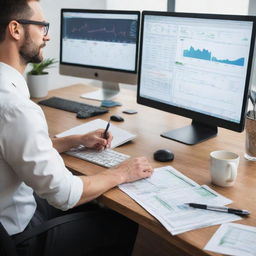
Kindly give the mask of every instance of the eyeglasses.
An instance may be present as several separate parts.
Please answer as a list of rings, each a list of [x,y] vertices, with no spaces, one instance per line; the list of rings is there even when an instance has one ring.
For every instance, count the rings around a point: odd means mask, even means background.
[[[45,37],[48,33],[49,27],[50,24],[48,22],[44,22],[31,20],[21,19],[17,19],[19,20],[15,20],[19,23],[24,25],[28,25],[30,24],[35,25],[42,26],[42,32]]]

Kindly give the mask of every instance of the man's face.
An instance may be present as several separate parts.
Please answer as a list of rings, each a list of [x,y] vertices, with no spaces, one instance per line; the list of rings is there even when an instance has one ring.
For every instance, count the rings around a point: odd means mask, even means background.
[[[40,63],[43,59],[42,51],[41,49],[46,45],[45,42],[44,42],[39,45],[33,41],[27,28],[24,28],[25,33],[23,34],[25,35],[24,40],[20,48],[19,52],[25,64],[32,63]]]
[[[42,49],[46,44],[46,41],[50,41],[48,36],[44,36],[42,26],[35,25],[31,24],[32,25],[25,25],[23,26],[24,30],[24,38],[20,46],[19,53],[22,59],[25,64],[32,62],[33,63],[39,63],[43,60],[43,56]],[[29,20],[40,21],[44,21],[42,11],[38,2],[36,1],[30,1],[28,4],[33,11],[33,15],[29,18]]]

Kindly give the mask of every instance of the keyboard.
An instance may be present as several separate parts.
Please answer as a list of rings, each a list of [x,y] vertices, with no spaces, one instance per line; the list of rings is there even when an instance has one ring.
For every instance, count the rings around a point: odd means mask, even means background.
[[[106,113],[108,112],[108,110],[104,108],[88,104],[78,102],[57,97],[51,97],[51,98],[38,102],[39,104],[59,109],[71,112],[77,113],[77,118],[86,118]]]
[[[118,165],[130,157],[130,156],[113,150],[111,149],[107,149],[99,152],[94,150],[81,150],[77,149],[79,150],[73,150],[65,152],[66,154],[85,160],[104,167],[110,168]]]

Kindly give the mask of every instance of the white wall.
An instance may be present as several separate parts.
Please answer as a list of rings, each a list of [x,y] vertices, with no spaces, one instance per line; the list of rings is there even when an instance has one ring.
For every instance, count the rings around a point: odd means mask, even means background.
[[[141,10],[139,11],[146,10],[165,11],[167,10],[167,0],[127,0],[123,1],[117,0],[106,0],[106,5],[107,9],[111,9],[116,10],[114,9],[125,10]]]
[[[256,1],[254,0],[249,0],[249,4],[248,13],[250,15],[256,15]]]
[[[175,5],[175,11],[180,12],[212,13],[219,14],[240,14],[244,15],[248,14],[248,10],[249,0],[196,0],[176,0]]]
[[[50,28],[49,33],[51,40],[47,44],[47,45],[44,49],[44,56],[46,57],[55,58],[59,60],[59,51],[60,29],[60,8],[73,8],[96,9],[105,9],[106,5],[106,1],[104,0],[45,0],[41,0],[40,2],[43,9],[46,20],[50,22]],[[49,89],[57,88],[65,86],[76,83],[84,83],[90,81],[90,80],[83,79],[72,77],[59,75],[58,65],[57,63],[55,68],[49,69],[50,74]]]

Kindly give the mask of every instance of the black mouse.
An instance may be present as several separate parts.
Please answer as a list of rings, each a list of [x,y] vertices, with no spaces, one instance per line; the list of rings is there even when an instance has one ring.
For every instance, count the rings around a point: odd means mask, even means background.
[[[162,149],[155,151],[153,157],[154,155],[154,159],[158,161],[164,162],[171,161],[174,159],[174,154],[169,150],[165,149]]]
[[[114,121],[120,122],[124,121],[124,118],[118,115],[111,115],[110,118],[113,122]]]

